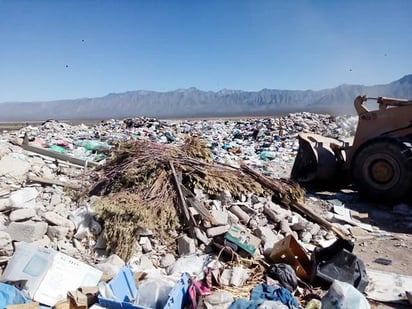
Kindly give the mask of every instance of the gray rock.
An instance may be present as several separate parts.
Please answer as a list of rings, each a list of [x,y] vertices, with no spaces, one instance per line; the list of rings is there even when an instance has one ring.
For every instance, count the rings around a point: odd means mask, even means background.
[[[69,231],[70,230],[66,227],[62,226],[48,226],[47,232],[47,236],[51,239],[54,239],[61,240],[65,238]]]
[[[173,254],[168,253],[161,257],[160,262],[160,267],[165,268],[166,268],[174,264],[176,260]]]
[[[196,247],[195,240],[185,235],[183,237],[179,238],[178,239],[178,251],[180,256],[185,255],[190,255],[196,253]]]
[[[10,256],[13,254],[14,248],[13,250],[12,240],[11,236],[6,232],[4,231],[0,231],[0,256]]]
[[[36,216],[36,212],[35,209],[31,208],[24,208],[22,209],[17,209],[11,212],[9,216],[10,221],[21,221],[25,220],[30,219],[35,216]]]
[[[216,236],[221,235],[227,232],[230,228],[230,226],[228,225],[224,226],[220,226],[214,227],[207,229],[206,233],[208,237],[212,237],[211,238]]]
[[[7,231],[13,240],[18,241],[33,242],[42,239],[43,235],[45,235],[48,227],[47,223],[43,222],[38,222],[27,221],[23,222],[11,222],[7,229]]]
[[[73,222],[68,219],[61,216],[53,212],[49,212],[51,211],[47,212],[43,215],[43,216],[47,222],[48,222],[53,225],[66,227],[71,231],[75,229],[75,226]]]

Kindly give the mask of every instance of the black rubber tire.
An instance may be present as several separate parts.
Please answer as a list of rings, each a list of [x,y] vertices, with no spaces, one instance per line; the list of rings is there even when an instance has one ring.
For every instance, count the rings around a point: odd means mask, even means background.
[[[392,205],[402,201],[409,200],[412,194],[412,144],[406,140],[400,138],[380,137],[369,141],[360,147],[355,154],[351,165],[351,169],[353,181],[358,190],[361,197],[368,200]]]

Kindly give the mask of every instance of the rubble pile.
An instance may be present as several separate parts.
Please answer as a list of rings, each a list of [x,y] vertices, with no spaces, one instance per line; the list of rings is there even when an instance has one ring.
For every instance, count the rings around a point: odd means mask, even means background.
[[[319,308],[321,297],[333,282],[326,276],[317,276],[321,271],[327,273],[328,258],[322,258],[323,268],[310,256],[323,256],[317,249],[323,248],[353,258],[353,267],[329,291],[323,308],[333,308],[325,303],[342,289],[360,303],[355,308],[370,308],[362,294],[368,282],[361,263],[353,254],[350,240],[340,242],[337,236],[350,236],[346,226],[329,223],[322,217],[335,206],[312,197],[305,201],[304,191],[286,178],[297,151],[296,135],[301,132],[313,132],[332,137],[346,135],[354,122],[350,119],[335,119],[327,115],[300,113],[269,119],[213,120],[195,121],[163,121],[146,118],[106,121],[93,125],[71,125],[50,120],[37,127],[29,126],[14,132],[3,132],[0,138],[0,264],[4,271],[0,291],[12,289],[12,282],[26,280],[27,284],[21,289],[12,290],[25,301],[8,301],[7,305],[35,301],[51,307],[65,304],[70,307],[143,308],[182,308],[189,304],[196,308],[267,308],[298,308],[302,305]],[[315,211],[310,208],[314,200],[323,206]],[[55,284],[52,278],[67,279],[65,284]],[[309,286],[323,286],[324,291]],[[322,283],[314,281],[321,277]]]

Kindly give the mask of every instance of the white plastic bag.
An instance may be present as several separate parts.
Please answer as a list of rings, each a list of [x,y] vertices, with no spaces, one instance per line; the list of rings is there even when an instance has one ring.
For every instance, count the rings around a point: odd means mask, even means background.
[[[347,283],[335,280],[322,300],[322,304],[321,308],[324,309],[370,309],[370,305],[364,295],[359,292],[355,287]]]

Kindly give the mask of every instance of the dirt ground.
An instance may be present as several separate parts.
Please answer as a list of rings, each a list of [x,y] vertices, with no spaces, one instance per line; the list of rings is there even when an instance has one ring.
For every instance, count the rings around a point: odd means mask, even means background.
[[[360,235],[353,239],[355,244],[354,253],[364,262],[367,269],[379,270],[383,271],[412,276],[412,205],[405,204],[392,206],[387,206],[360,201],[357,192],[350,188],[339,189],[326,191],[320,191],[318,187],[317,190],[307,189],[307,197],[312,197],[306,205],[315,208],[318,213],[325,213],[325,205],[340,204],[356,213],[360,213],[358,218],[361,222],[373,225],[374,232],[364,235]],[[412,308],[412,306],[406,302],[402,303],[381,303],[370,301],[372,309],[378,309],[397,308],[401,309],[408,308]],[[286,178],[290,176],[291,164],[290,165],[281,167],[278,171],[278,176]],[[383,259],[384,264],[377,259]],[[412,291],[412,286],[407,288]]]

